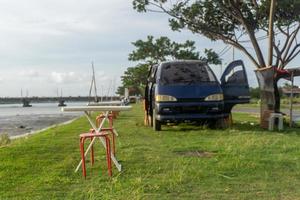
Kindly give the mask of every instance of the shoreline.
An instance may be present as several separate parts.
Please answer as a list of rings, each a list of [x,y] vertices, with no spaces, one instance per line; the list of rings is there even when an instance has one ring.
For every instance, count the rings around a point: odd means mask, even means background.
[[[82,116],[82,114],[75,114],[71,115],[67,114],[32,114],[30,115],[26,115],[4,116],[0,116],[0,134],[6,134],[8,135],[10,139],[14,139],[38,133],[53,127],[61,125],[70,123],[75,120]]]
[[[37,130],[29,132],[22,134],[11,136],[8,137],[12,140],[14,140],[22,138],[33,135],[40,133],[55,127],[69,124],[73,122],[83,116],[78,116],[70,120],[60,123],[54,124],[50,126]]]

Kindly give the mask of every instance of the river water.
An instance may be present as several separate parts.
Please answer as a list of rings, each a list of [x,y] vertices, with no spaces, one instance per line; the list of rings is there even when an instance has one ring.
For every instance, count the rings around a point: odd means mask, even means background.
[[[77,117],[81,116],[82,114],[81,112],[77,112],[65,113],[61,112],[61,108],[57,106],[57,103],[37,103],[32,105],[32,107],[24,107],[20,104],[4,104],[0,105],[0,134],[7,134],[10,136],[16,136],[37,131],[46,128],[50,126],[68,121]],[[75,106],[86,105],[88,102],[66,102],[67,106]]]

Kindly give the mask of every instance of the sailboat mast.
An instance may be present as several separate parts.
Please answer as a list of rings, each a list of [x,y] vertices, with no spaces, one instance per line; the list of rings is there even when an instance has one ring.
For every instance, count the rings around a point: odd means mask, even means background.
[[[95,72],[94,67],[94,63],[92,62],[93,77],[94,88],[95,96],[95,102],[98,102],[97,91],[96,83]]]

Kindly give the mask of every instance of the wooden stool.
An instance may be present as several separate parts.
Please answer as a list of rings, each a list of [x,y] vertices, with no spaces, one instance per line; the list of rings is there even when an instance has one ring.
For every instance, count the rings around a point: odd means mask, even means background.
[[[84,133],[80,134],[80,147],[82,163],[82,169],[83,175],[86,179],[86,173],[85,158],[84,153],[85,155],[84,147],[84,143],[87,138],[91,138],[91,142],[94,138],[95,137],[101,137],[105,138],[106,148],[106,155],[108,170],[109,176],[112,176],[111,156],[111,152],[110,143],[109,134],[105,132],[96,133],[95,131],[92,131],[88,133]],[[93,166],[94,162],[94,150],[92,145],[91,154],[91,163]]]
[[[115,142],[115,138],[116,134],[114,130],[113,123],[114,116],[113,114],[109,114],[108,116],[109,126],[108,128],[102,128],[101,131],[109,131],[111,133],[112,141],[112,152],[114,156],[116,153]],[[96,126],[99,127],[105,117],[105,115],[104,114],[100,114],[100,115],[96,117]]]

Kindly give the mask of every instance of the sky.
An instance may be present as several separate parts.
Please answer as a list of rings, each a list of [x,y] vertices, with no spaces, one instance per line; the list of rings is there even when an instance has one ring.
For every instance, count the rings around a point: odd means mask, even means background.
[[[221,42],[212,42],[203,36],[195,35],[188,31],[177,32],[171,31],[168,25],[168,19],[166,15],[157,13],[138,13],[132,9],[132,0],[111,0],[107,1],[101,0],[27,0],[23,1],[15,0],[0,0],[0,97],[16,97],[21,96],[21,89],[24,96],[28,90],[28,96],[56,96],[58,91],[62,91],[64,96],[84,96],[88,95],[92,75],[91,62],[94,62],[98,91],[98,95],[111,95],[121,83],[120,77],[128,67],[133,67],[136,63],[128,61],[128,54],[135,49],[131,43],[139,39],[146,39],[147,35],[152,35],[156,37],[167,36],[178,43],[187,40],[195,40],[198,51],[203,52],[205,48],[212,48],[218,53],[226,46]],[[248,78],[251,86],[257,86],[257,82],[253,71],[255,67],[240,53],[235,50],[235,59],[243,59],[247,68]],[[216,75],[220,76],[221,72],[232,59],[232,52],[231,50],[223,56],[223,66],[212,66]]]

